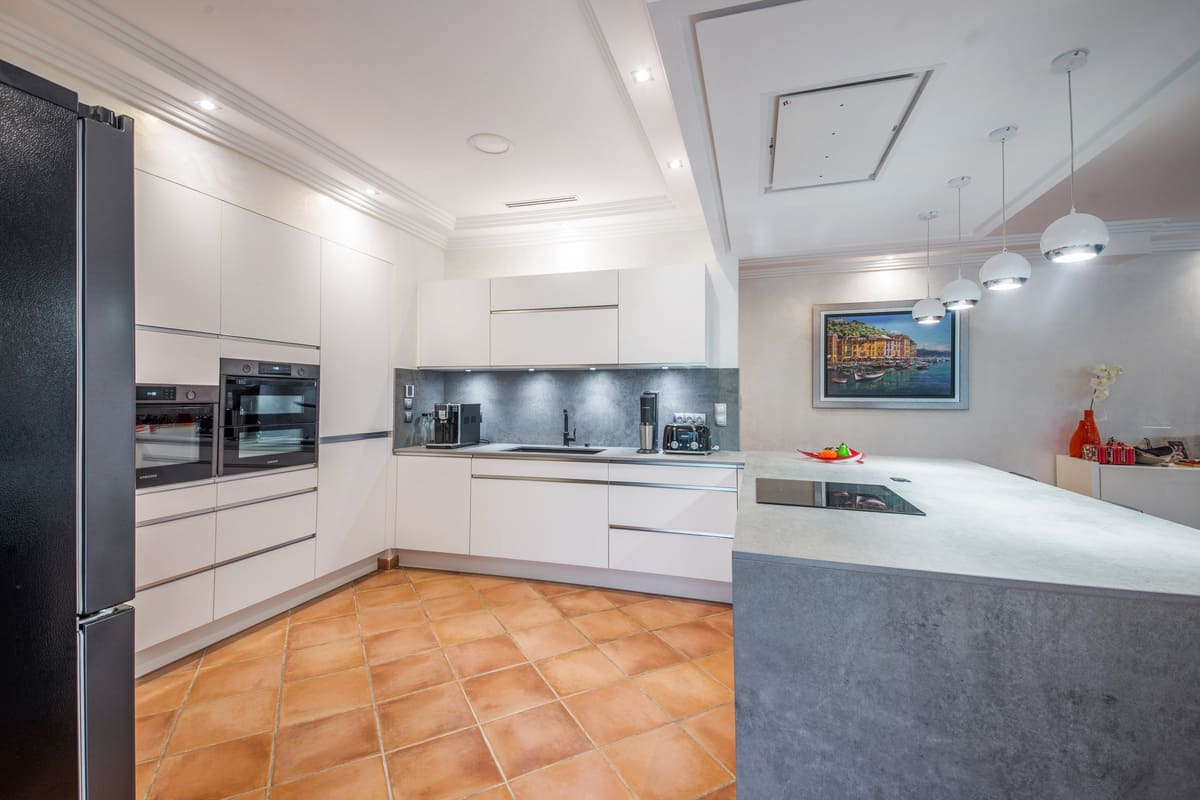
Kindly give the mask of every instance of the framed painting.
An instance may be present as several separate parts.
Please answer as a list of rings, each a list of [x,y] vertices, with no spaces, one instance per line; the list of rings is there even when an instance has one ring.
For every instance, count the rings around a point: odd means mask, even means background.
[[[814,305],[813,310],[813,407],[823,408],[928,409],[968,409],[968,328],[966,315],[951,311],[937,324],[918,324],[910,313],[915,301]]]

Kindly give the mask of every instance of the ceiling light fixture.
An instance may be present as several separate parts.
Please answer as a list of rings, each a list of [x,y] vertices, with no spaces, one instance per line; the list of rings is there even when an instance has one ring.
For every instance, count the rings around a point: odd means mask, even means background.
[[[1077,213],[1075,205],[1075,154],[1073,116],[1072,72],[1086,65],[1089,51],[1085,49],[1075,49],[1059,55],[1051,63],[1053,72],[1065,72],[1067,76],[1069,123],[1070,159],[1070,212],[1048,226],[1041,238],[1040,247],[1045,257],[1052,262],[1067,263],[1089,260],[1099,255],[1109,243],[1109,233],[1107,227],[1101,219],[1091,214]]]
[[[936,324],[944,318],[945,310],[940,300],[931,296],[931,276],[930,253],[931,225],[932,220],[940,216],[940,212],[932,210],[918,215],[920,219],[926,222],[927,230],[926,262],[927,272],[927,297],[919,301],[913,306],[912,313],[913,318],[920,324]]]
[[[680,170],[684,168],[685,164],[682,159],[673,159],[668,161],[666,165],[669,169],[676,170]]]
[[[366,187],[365,192],[368,195],[372,197],[377,197],[380,195],[380,191],[373,187]]]
[[[533,372],[536,370],[533,368],[528,368],[528,372]]]
[[[638,84],[646,83],[654,80],[653,70],[647,66],[641,66],[634,69],[631,73],[633,81]]]
[[[203,98],[195,102],[196,105],[203,110],[209,112],[218,110],[220,107],[215,101],[209,98]]]
[[[483,132],[471,135],[467,141],[472,147],[481,152],[490,155],[505,155],[512,149],[512,142],[505,137],[497,134]]]
[[[947,310],[966,310],[975,306],[981,298],[981,289],[975,282],[963,277],[962,224],[961,216],[962,206],[961,196],[962,188],[970,184],[972,179],[968,176],[960,176],[950,180],[947,185],[957,191],[957,203],[958,231],[957,235],[958,261],[958,277],[943,288],[940,299]]]
[[[1008,291],[1021,288],[1031,276],[1031,266],[1028,260],[1020,254],[1009,251],[1007,247],[1006,171],[1006,142],[1016,136],[1018,130],[1016,126],[1005,126],[992,131],[988,136],[991,141],[1001,143],[1002,233],[1002,251],[987,259],[980,271],[980,282],[986,288],[992,291]]]

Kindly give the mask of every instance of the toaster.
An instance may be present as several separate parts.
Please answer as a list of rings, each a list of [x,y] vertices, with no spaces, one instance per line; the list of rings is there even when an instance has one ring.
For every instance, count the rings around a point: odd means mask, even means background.
[[[665,426],[663,436],[663,450],[668,453],[709,454],[713,451],[710,430],[706,425],[686,424],[673,424]]]

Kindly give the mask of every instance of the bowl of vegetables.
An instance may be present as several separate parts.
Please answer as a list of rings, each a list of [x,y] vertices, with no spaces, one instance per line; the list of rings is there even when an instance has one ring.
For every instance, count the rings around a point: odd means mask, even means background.
[[[826,447],[818,451],[804,451],[797,448],[797,452],[811,459],[829,463],[857,462],[861,463],[865,455],[863,452],[852,449],[843,442],[837,446]]]

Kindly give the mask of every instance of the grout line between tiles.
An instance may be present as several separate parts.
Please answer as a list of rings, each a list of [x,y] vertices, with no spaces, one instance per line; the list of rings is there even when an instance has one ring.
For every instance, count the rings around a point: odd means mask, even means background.
[[[375,721],[378,746],[385,782],[388,800],[394,800],[394,794],[383,736],[383,728],[374,687],[373,676],[367,658],[365,638],[363,634],[360,614],[361,610],[358,601],[358,589],[353,588],[353,597],[356,623],[359,633],[359,644],[363,659],[363,664],[367,678],[373,716]]]
[[[275,763],[278,746],[279,726],[281,717],[282,701],[288,652],[288,646],[292,624],[291,622],[292,608],[286,612],[286,616],[283,645],[280,659],[279,676],[274,724],[272,731],[272,741],[265,796],[266,800],[270,800],[271,795],[274,784],[274,775]]]
[[[187,688],[178,707],[170,730],[165,738],[161,749],[157,758],[155,768],[148,785],[144,797],[149,798],[153,792],[153,787],[163,763],[167,757],[167,750],[174,735],[195,682],[198,677],[203,655],[197,661]]]

